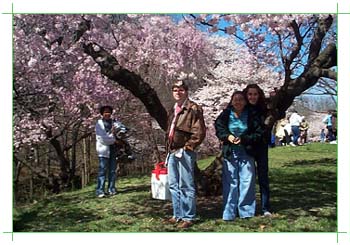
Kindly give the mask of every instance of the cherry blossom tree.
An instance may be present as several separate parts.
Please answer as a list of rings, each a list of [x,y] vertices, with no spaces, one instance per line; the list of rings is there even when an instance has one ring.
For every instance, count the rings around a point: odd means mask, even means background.
[[[65,151],[73,147],[79,139],[91,134],[98,111],[99,105],[108,103],[116,107],[124,102],[127,89],[143,102],[151,115],[156,118],[163,128],[166,114],[161,102],[152,86],[167,84],[180,75],[198,76],[205,71],[208,58],[212,51],[205,39],[205,34],[184,23],[174,23],[170,16],[134,15],[14,15],[14,41],[15,45],[14,76],[14,131],[15,159],[21,161],[21,150],[46,142],[53,146],[60,162],[62,178],[72,175],[69,161],[65,155]],[[109,75],[98,65],[109,64],[111,58],[119,63],[109,68],[115,69],[119,67],[121,76],[111,82]],[[94,57],[93,53],[107,52],[110,57]],[[63,139],[68,132],[70,145],[62,145]]]

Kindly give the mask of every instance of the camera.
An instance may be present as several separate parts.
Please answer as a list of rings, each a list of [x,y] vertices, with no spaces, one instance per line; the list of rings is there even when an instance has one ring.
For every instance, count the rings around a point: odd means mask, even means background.
[[[136,159],[134,155],[133,154],[131,147],[127,140],[128,136],[127,134],[128,130],[128,129],[125,125],[120,122],[116,120],[113,121],[114,135],[116,139],[117,159],[117,160],[128,161],[132,161]]]

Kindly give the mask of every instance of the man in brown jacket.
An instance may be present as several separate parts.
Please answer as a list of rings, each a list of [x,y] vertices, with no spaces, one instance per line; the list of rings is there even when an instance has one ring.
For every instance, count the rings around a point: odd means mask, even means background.
[[[192,225],[196,212],[195,188],[194,177],[194,165],[196,161],[196,157],[195,148],[201,144],[205,137],[206,128],[204,121],[202,108],[188,98],[188,86],[185,81],[176,81],[172,87],[173,96],[176,102],[173,108],[168,115],[167,143],[166,144],[168,155],[167,159],[169,179],[169,187],[172,198],[173,210],[173,217],[168,221],[171,223],[179,223],[178,228],[187,228]]]

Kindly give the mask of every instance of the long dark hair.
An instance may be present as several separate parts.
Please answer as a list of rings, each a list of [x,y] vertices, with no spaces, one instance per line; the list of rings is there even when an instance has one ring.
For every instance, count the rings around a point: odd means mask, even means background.
[[[263,90],[256,84],[248,84],[244,90],[243,89],[243,93],[246,99],[248,104],[249,104],[249,102],[247,94],[249,89],[256,89],[258,92],[258,96],[259,94],[258,100],[256,105],[260,108],[264,110],[266,109],[266,99]]]

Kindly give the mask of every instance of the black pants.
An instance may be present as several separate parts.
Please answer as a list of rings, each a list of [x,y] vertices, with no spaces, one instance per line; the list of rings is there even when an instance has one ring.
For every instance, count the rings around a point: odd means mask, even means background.
[[[270,211],[270,190],[269,186],[268,167],[268,144],[264,144],[259,147],[259,148],[258,152],[255,158],[255,159],[257,166],[257,173],[260,192],[261,196],[261,200],[262,212],[263,213],[267,211]]]

